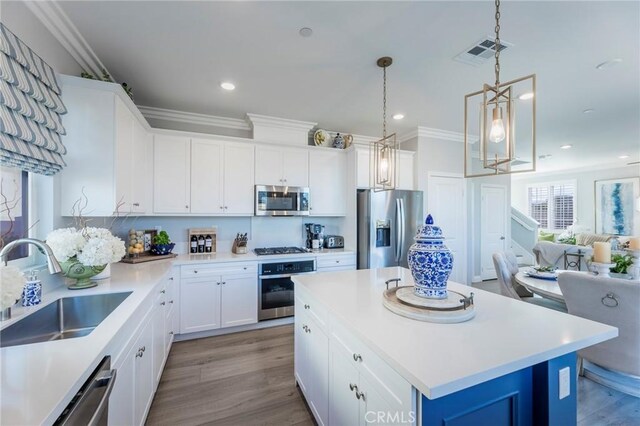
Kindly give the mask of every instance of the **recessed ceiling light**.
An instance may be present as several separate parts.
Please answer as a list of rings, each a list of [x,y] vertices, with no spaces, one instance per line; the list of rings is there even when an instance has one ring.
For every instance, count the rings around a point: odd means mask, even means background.
[[[625,159],[629,158],[629,155],[628,155],[624,154],[626,155],[621,155],[617,158],[621,159]]]
[[[564,150],[569,149],[573,148],[572,147],[572,145],[570,144],[564,144],[566,145],[562,145],[560,148]]]
[[[220,87],[224,89],[224,90],[231,91],[235,89],[235,85],[233,83],[229,82],[222,82],[220,85]]]
[[[589,114],[594,112],[596,110],[592,108],[589,108],[582,111],[585,114]]]
[[[596,65],[596,69],[601,70],[610,68],[622,62],[622,59],[618,58],[610,60],[609,60]]]
[[[532,92],[527,92],[518,96],[519,99],[522,100],[528,100],[533,98],[534,97],[534,93]]]
[[[399,114],[394,114],[392,117],[393,119],[398,120],[402,120],[404,118],[404,114],[398,113]]]
[[[307,27],[304,27],[299,30],[299,34],[303,37],[309,37],[313,34],[313,30],[312,29]]]

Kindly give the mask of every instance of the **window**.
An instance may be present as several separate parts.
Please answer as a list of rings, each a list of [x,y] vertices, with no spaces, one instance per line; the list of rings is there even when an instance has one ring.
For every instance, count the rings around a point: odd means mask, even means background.
[[[29,236],[29,212],[28,173],[17,169],[3,166],[1,171],[0,188],[0,234],[4,245],[14,240]],[[29,245],[23,245],[16,248],[9,253],[8,260],[13,260],[25,258],[29,256]]]
[[[528,187],[528,197],[529,215],[540,223],[540,228],[550,230],[563,230],[574,223],[575,213],[575,183],[571,182],[566,182],[562,183],[546,184]]]

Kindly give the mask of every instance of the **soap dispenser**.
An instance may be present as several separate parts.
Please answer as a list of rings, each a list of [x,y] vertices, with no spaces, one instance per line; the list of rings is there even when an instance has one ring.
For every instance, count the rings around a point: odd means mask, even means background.
[[[28,272],[27,281],[24,287],[22,295],[22,306],[34,306],[40,304],[42,299],[42,285],[40,280],[37,275],[37,271],[33,270]]]

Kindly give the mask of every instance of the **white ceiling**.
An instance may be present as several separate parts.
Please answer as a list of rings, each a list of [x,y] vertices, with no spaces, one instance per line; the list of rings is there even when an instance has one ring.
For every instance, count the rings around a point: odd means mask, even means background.
[[[368,135],[381,134],[381,97],[382,73],[375,63],[380,56],[392,56],[395,62],[388,70],[388,115],[401,111],[407,117],[400,122],[390,120],[391,129],[401,133],[423,126],[462,132],[464,95],[494,81],[492,61],[476,68],[451,59],[481,38],[493,34],[493,2],[215,2],[79,1],[59,3],[99,57],[117,79],[134,87],[136,104],[226,117],[243,118],[247,112],[317,122],[321,127]],[[501,38],[515,45],[501,56],[503,81],[537,72],[538,81],[538,154],[552,154],[551,159],[539,161],[539,170],[607,163],[625,164],[640,157],[640,2],[529,2],[502,2]],[[597,63],[621,57],[621,64],[605,70],[596,70]],[[222,80],[232,80],[238,89],[228,93],[218,86]],[[313,28],[313,36],[304,39],[297,33],[301,27]],[[559,150],[562,144],[573,144],[573,150]],[[591,115],[581,113],[588,108],[596,109]],[[617,159],[623,153],[632,156],[626,160]]]

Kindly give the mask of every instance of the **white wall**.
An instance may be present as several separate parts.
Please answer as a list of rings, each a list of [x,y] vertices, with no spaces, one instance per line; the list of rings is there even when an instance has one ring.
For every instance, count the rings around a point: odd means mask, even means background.
[[[594,182],[600,180],[635,177],[640,176],[640,166],[635,165],[609,169],[595,170],[567,171],[560,173],[536,173],[524,175],[513,175],[511,189],[512,205],[525,213],[528,213],[527,198],[527,187],[530,185],[575,180],[577,186],[576,191],[576,224],[580,225],[588,229],[588,232],[593,232],[595,228],[595,212],[594,189]]]

